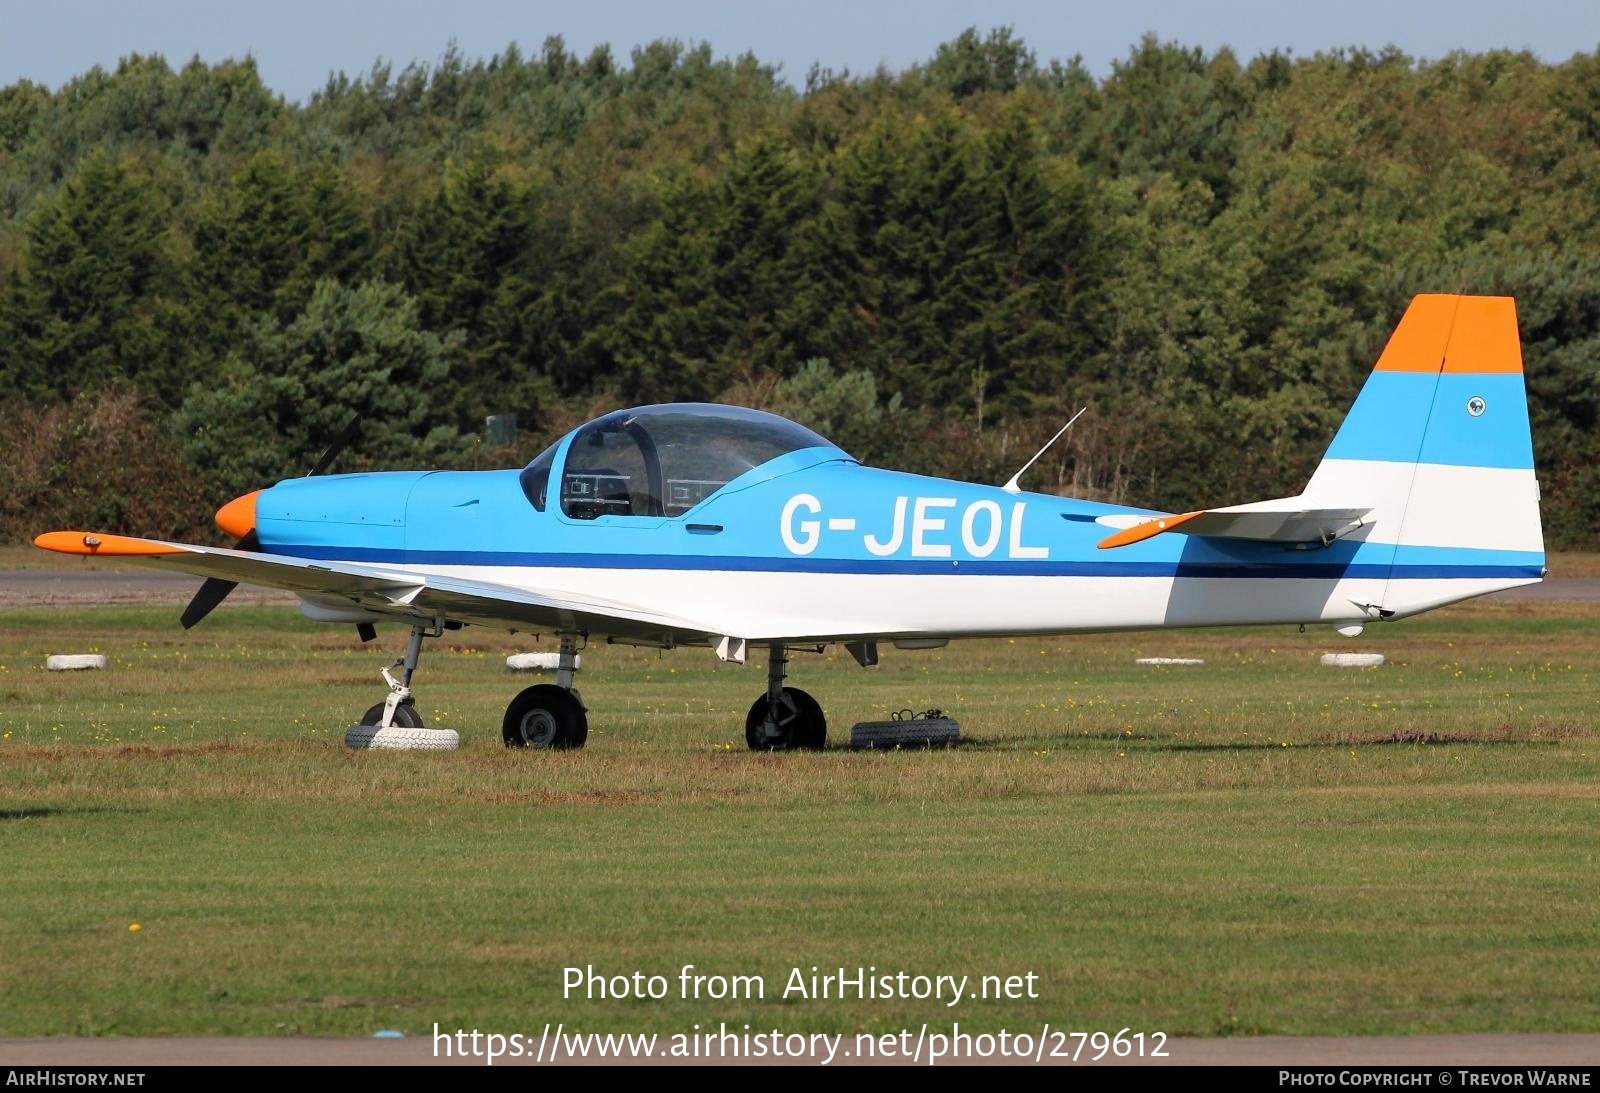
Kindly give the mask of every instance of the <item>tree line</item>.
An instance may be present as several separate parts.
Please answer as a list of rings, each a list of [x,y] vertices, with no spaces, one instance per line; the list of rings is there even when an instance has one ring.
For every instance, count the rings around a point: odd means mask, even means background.
[[[723,400],[773,408],[821,429],[865,461],[1001,482],[1081,405],[1091,408],[1025,484],[1177,511],[1291,493],[1304,482],[1412,294],[1424,291],[1490,292],[1517,296],[1548,539],[1561,546],[1600,546],[1600,56],[1584,52],[1555,65],[1512,51],[1416,60],[1394,50],[1238,57],[1145,38],[1098,80],[1077,59],[1043,61],[1009,30],[967,31],[906,71],[855,74],[814,67],[797,88],[755,57],[717,58],[709,46],[656,41],[621,62],[604,46],[581,58],[552,37],[539,49],[336,75],[302,105],[271,93],[249,60],[172,67],[160,56],[132,56],[52,90],[22,80],[0,90],[0,377],[13,425],[0,440],[0,533],[16,539],[64,523],[169,535],[200,534],[218,500],[303,471],[353,414],[367,423],[344,467],[513,465],[592,413],[640,401]],[[492,447],[484,419],[515,413],[520,440]]]

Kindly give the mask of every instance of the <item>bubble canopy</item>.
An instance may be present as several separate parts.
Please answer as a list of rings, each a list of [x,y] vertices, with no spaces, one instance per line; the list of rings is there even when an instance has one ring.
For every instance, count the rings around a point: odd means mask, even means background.
[[[826,448],[841,458],[849,458],[836,446],[811,430],[776,415],[743,407],[686,403],[618,410],[584,425],[571,435],[560,476],[560,508],[571,519],[593,519],[604,516],[674,517],[689,511],[729,482],[778,457],[806,449]],[[521,488],[536,509],[545,510],[552,472],[561,443],[542,452],[520,473]]]

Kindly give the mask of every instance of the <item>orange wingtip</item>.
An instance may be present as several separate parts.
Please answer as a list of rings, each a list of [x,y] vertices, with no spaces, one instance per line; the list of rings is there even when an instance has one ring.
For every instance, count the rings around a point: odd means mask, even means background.
[[[34,546],[65,554],[126,557],[151,556],[184,553],[184,548],[165,543],[133,537],[78,531],[56,531],[41,534],[34,539]]]
[[[1119,531],[1100,541],[1097,547],[1104,549],[1119,547],[1142,541],[1161,533],[1173,530],[1180,525],[1202,514],[1206,510],[1200,510],[1172,516],[1155,518]]]

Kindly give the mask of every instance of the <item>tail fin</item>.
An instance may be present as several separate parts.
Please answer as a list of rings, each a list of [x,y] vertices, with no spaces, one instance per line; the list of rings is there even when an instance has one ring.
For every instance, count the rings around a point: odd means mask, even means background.
[[[1306,499],[1369,499],[1374,507],[1363,533],[1362,563],[1389,567],[1378,607],[1385,617],[1409,614],[1446,603],[1538,580],[1543,573],[1544,551],[1515,305],[1510,297],[1420,295],[1414,298],[1306,489]]]

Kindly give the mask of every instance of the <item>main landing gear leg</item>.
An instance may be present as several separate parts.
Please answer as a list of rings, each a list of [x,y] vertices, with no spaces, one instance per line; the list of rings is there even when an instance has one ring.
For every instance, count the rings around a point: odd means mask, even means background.
[[[805,691],[784,686],[787,661],[786,649],[780,642],[769,646],[767,691],[751,707],[746,720],[746,738],[749,749],[762,751],[800,749],[820,750],[826,744],[826,721],[819,704]]]
[[[503,722],[503,741],[508,748],[569,749],[584,747],[588,732],[587,715],[578,692],[573,686],[574,673],[577,669],[577,633],[560,633],[560,650],[556,684],[542,684],[529,687],[517,695],[508,706]]]
[[[391,690],[384,702],[369,708],[363,716],[360,724],[384,727],[423,728],[423,720],[415,707],[413,693],[410,685],[421,655],[422,643],[425,637],[439,637],[443,631],[440,626],[428,627],[417,625],[411,628],[405,655],[379,670]],[[397,681],[393,673],[394,668],[402,668],[401,678]]]

